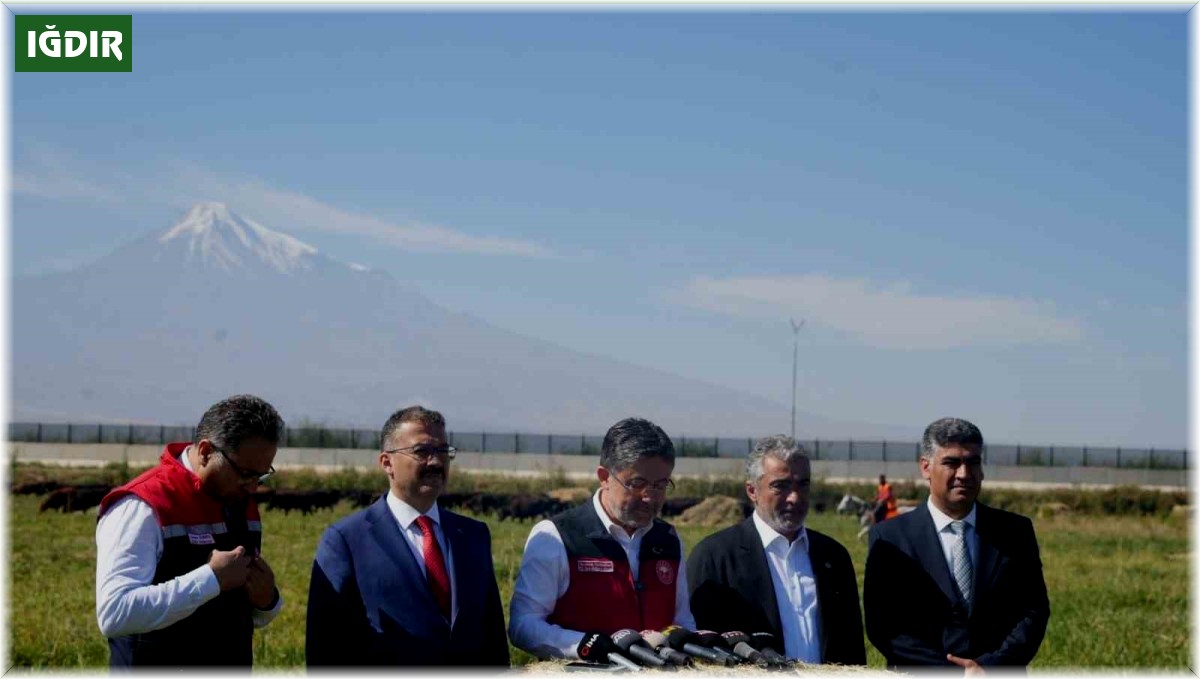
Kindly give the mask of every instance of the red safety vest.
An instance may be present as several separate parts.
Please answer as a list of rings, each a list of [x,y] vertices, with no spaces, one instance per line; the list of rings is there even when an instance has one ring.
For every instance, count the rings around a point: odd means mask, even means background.
[[[676,601],[676,585],[681,559],[680,544],[672,526],[657,518],[642,540],[639,552],[638,582],[634,582],[625,551],[604,527],[591,501],[551,518],[558,530],[567,553],[570,577],[568,588],[547,620],[566,629],[611,634],[622,629],[662,629],[674,622]]]

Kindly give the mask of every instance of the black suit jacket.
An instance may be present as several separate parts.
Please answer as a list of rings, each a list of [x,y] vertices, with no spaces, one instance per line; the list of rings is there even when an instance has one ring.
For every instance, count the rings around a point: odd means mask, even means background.
[[[741,523],[709,536],[697,545],[688,560],[688,574],[691,610],[699,628],[717,631],[770,632],[783,644],[782,627],[773,583],[762,541],[751,517]],[[866,665],[866,655],[857,584],[852,562],[846,549],[833,538],[807,528],[810,558],[815,575],[821,626],[822,660],[826,663]]]
[[[453,629],[440,612],[416,560],[386,502],[386,495],[368,508],[347,517],[329,527],[322,536],[314,561],[307,608],[306,658],[308,666],[338,665],[509,666],[509,653],[501,603],[493,568],[490,534],[487,525],[439,508],[440,524],[452,554],[455,594],[458,610]]]
[[[863,596],[868,638],[892,666],[947,665],[946,653],[975,660],[982,665],[1026,666],[1034,658],[1045,633],[1050,611],[1033,523],[1026,517],[976,503],[976,532],[979,544],[975,567],[974,604],[969,616],[949,569],[927,504],[922,504],[913,511],[876,525],[871,529]]]

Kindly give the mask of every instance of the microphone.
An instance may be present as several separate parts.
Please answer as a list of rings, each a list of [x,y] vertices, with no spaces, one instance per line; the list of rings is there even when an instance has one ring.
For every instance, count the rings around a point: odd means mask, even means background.
[[[721,635],[712,630],[696,630],[695,635],[702,645],[732,660],[732,664],[740,664],[742,660],[730,652]]]
[[[773,649],[777,642],[773,634],[765,632],[750,633],[748,643],[754,648],[762,652],[765,657],[774,664],[782,666],[792,664],[789,660]]]
[[[585,661],[600,662],[608,661],[631,671],[641,671],[641,667],[627,658],[621,655],[612,639],[603,633],[593,632],[586,634],[577,646],[577,653],[580,659]]]
[[[763,654],[749,645],[747,635],[739,631],[729,631],[721,635],[727,644],[731,645],[733,653],[744,660],[752,662],[761,667],[772,665]]]
[[[671,648],[693,657],[700,658],[715,663],[725,665],[732,664],[727,657],[719,654],[701,645],[694,643],[695,635],[682,627],[672,625],[662,630]]]
[[[666,661],[658,656],[643,640],[637,631],[627,628],[615,632],[612,636],[612,640],[621,652],[645,665],[653,667],[662,667],[666,665]]]
[[[691,660],[688,656],[673,649],[668,645],[666,636],[660,632],[652,630],[643,630],[641,633],[643,640],[663,658],[668,661],[678,666],[691,666]]]

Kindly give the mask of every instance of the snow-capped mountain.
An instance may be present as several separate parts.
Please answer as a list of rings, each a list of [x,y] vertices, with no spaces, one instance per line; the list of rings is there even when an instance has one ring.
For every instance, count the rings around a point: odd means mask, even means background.
[[[280,273],[292,273],[302,271],[310,267],[317,249],[290,236],[270,230],[258,223],[230,212],[224,203],[201,203],[192,207],[182,220],[158,237],[157,242],[165,246],[161,251],[164,257],[172,256],[174,247],[182,246],[186,255],[184,261],[229,271],[245,266],[260,264]]]
[[[788,407],[759,397],[531,339],[443,309],[387,273],[333,260],[297,239],[240,216],[217,202],[197,205],[169,229],[144,236],[88,266],[66,273],[13,280],[12,418],[36,421],[126,421],[193,424],[205,407],[230,393],[251,392],[269,399],[293,424],[303,418],[333,426],[377,427],[395,408],[419,402],[444,411],[451,429],[597,434],[622,417],[638,415],[654,420],[673,435],[757,436],[787,429]],[[798,413],[798,428],[806,436],[916,436],[873,425],[832,421]]]

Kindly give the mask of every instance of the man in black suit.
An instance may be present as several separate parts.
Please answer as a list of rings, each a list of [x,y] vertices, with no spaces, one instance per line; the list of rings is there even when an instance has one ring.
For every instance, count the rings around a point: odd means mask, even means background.
[[[982,463],[983,436],[976,426],[962,419],[944,418],[929,425],[923,435],[920,468],[931,489],[928,502],[912,511],[871,528],[863,594],[868,638],[884,656],[889,666],[959,666],[969,675],[980,675],[989,666],[1024,666],[1032,661],[1044,636],[1049,616],[1049,605],[1035,533],[1030,519],[976,502],[983,478]]]
[[[716,631],[769,632],[784,646],[774,650],[807,663],[866,664],[866,656],[856,577],[848,551],[834,539],[804,526],[809,504],[811,464],[803,449],[790,437],[778,435],[760,439],[746,461],[746,492],[755,507],[752,517],[702,540],[687,561],[692,611],[698,626]]]

